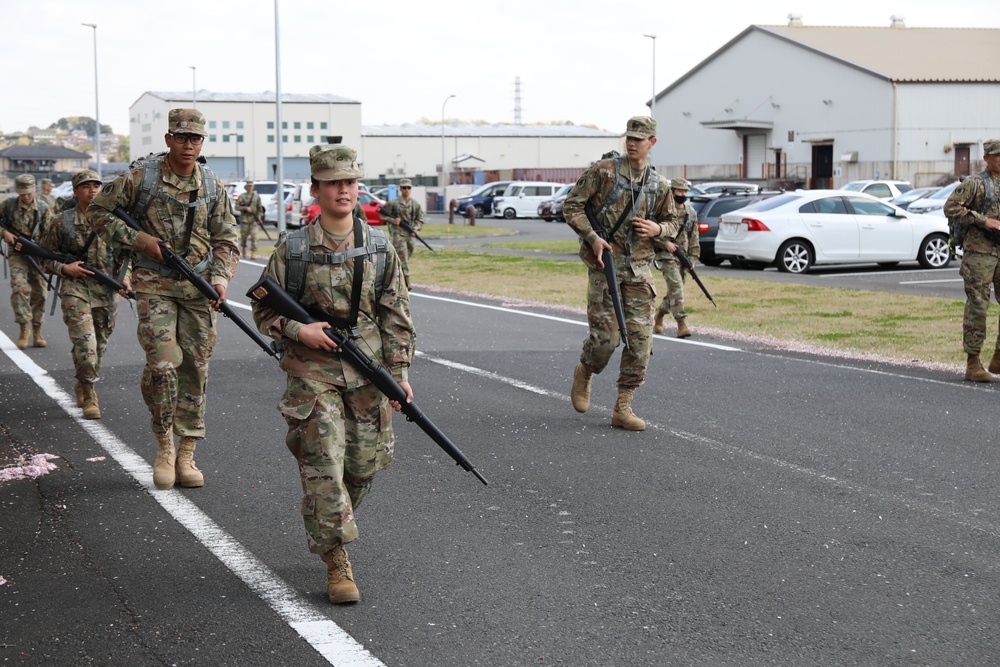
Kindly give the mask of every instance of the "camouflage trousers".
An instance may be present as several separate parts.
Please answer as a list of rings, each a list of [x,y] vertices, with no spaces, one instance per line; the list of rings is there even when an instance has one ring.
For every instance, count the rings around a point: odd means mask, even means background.
[[[618,388],[637,388],[643,384],[652,349],[652,320],[656,293],[653,286],[648,284],[621,284],[623,309],[630,348],[623,348],[617,384]],[[580,362],[590,373],[600,373],[608,364],[621,339],[610,294],[603,271],[588,270],[588,313],[589,333],[583,344]]]
[[[662,260],[661,271],[666,282],[667,290],[658,308],[657,312],[662,315],[671,314],[676,321],[684,320],[687,316],[684,306],[684,283],[687,274],[678,262],[673,262]]]
[[[72,346],[71,354],[75,369],[75,378],[82,383],[94,383],[98,382],[102,359],[107,347],[108,340],[113,330],[115,321],[107,305],[93,306],[88,299],[66,294],[61,300],[63,320],[67,327]]]
[[[980,354],[986,337],[986,323],[990,299],[991,284],[995,294],[1000,295],[1000,257],[989,254],[965,250],[959,272],[963,278],[967,299],[964,311],[963,324],[963,347],[966,354]],[[994,348],[1000,352],[1000,334]]]
[[[415,239],[411,236],[393,232],[391,235],[391,242],[397,254],[405,282],[409,289],[410,283],[408,260],[414,251],[415,247]]]
[[[301,508],[310,552],[324,554],[334,547],[354,540],[359,536],[354,512],[369,491],[376,472],[389,466],[393,456],[394,440],[391,421],[392,413],[386,397],[371,384],[350,390],[307,379],[290,376],[279,409],[287,423],[286,445],[297,460],[303,492]]]
[[[11,287],[11,304],[16,322],[20,324],[30,322],[39,325],[43,324],[47,289],[45,280],[28,262],[24,256],[11,252],[9,260]]]
[[[257,246],[258,232],[259,226],[255,219],[251,218],[249,221],[241,220],[239,229],[240,247],[241,251],[246,250],[248,239],[251,254],[256,254]]]
[[[136,299],[138,319],[137,336],[146,356],[146,362],[141,381],[141,393],[151,415],[151,429],[156,434],[165,433],[172,427],[176,435],[205,438],[204,420],[209,361],[216,344],[215,313],[204,298],[199,296],[196,300],[181,300],[139,292]]]

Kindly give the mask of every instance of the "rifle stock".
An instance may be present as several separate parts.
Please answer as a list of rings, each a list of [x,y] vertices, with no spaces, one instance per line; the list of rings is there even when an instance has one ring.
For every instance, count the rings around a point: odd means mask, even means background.
[[[620,333],[620,337],[625,348],[630,349],[621,297],[620,287],[617,277],[616,266],[611,251],[606,249],[602,253],[601,260],[604,266],[604,272],[611,297],[616,319]],[[591,203],[588,201],[585,207],[585,213],[593,228],[600,238],[608,241],[606,232],[596,219]]]
[[[400,220],[399,226],[413,236],[431,251],[435,252],[433,248],[422,238],[410,224]]]
[[[389,399],[398,402],[404,415],[418,426],[462,468],[474,474],[485,486],[489,484],[456,445],[425,415],[415,403],[407,401],[406,393],[385,369],[373,361],[351,338],[345,336],[328,327],[324,332],[338,347],[342,356],[369,380]],[[247,297],[283,316],[303,324],[309,324],[319,321],[282,289],[280,285],[266,275],[247,292]]]
[[[226,316],[267,353],[273,357],[277,357],[277,353],[263,336],[238,315],[227,301],[219,301],[220,295],[185,259],[173,251],[166,243],[161,241],[160,248],[164,265],[175,271],[191,284],[209,300],[219,302],[219,310]],[[119,206],[113,209],[113,213],[128,226],[136,231],[145,232],[142,227],[126,210]]]

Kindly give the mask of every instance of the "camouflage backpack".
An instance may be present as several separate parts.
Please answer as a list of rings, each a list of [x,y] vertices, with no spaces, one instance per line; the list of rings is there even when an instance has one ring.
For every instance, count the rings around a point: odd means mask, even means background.
[[[951,238],[951,244],[953,248],[959,248],[963,246],[968,231],[968,227],[961,223],[960,219],[949,216],[948,221],[949,231]],[[982,179],[984,184],[984,194],[982,206],[979,212],[983,214],[996,202],[996,194],[992,178],[988,170],[980,173],[979,175]]]
[[[19,199],[17,195],[7,199],[5,203],[0,222],[4,228],[11,223],[16,206]],[[40,199],[36,198],[35,201],[37,204],[34,217],[34,223],[29,238],[33,238],[38,229],[39,224],[42,218],[44,218],[47,208],[46,203]]]
[[[130,171],[139,168],[143,168],[143,176],[137,200],[130,213],[139,220],[144,219],[147,211],[153,199],[159,199],[165,202],[176,204],[184,208],[193,208],[206,203],[210,215],[218,200],[217,191],[217,178],[213,171],[208,167],[204,157],[199,156],[197,165],[201,173],[205,196],[193,202],[181,202],[162,193],[159,188],[160,176],[162,172],[162,162],[167,153],[161,152],[137,158],[129,166]]]

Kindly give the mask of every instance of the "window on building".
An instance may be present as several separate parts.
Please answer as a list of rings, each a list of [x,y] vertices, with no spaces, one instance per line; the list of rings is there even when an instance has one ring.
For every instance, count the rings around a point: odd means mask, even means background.
[[[73,160],[72,163],[74,168],[82,168],[83,166],[83,161],[81,160]]]
[[[276,142],[275,141],[275,135],[271,134],[268,134],[267,137],[267,142],[272,143]]]
[[[223,121],[222,124],[222,128],[225,129],[229,129],[230,127],[230,121]]]
[[[243,129],[244,127],[244,122],[242,121],[236,121],[236,129]]]
[[[293,127],[295,129],[301,129],[301,122],[297,121],[295,121]]]
[[[288,125],[287,121],[283,121],[282,124],[282,129],[288,129]]]
[[[274,121],[268,121],[267,124],[267,129],[274,129],[275,126]]]
[[[322,130],[326,130],[327,128],[327,122],[321,122],[320,125],[320,129]]]
[[[311,122],[307,122],[307,129],[314,129],[314,123],[310,121]]]
[[[209,121],[209,129],[216,129],[217,126],[216,121],[212,120],[214,121]]]
[[[238,135],[237,136],[237,141],[238,143],[242,143],[244,140],[244,135],[240,134]]]
[[[294,142],[297,143],[301,143],[302,138],[301,135],[295,135],[294,138]]]
[[[282,141],[283,143],[287,143],[288,141],[288,136],[286,135],[282,135]]]
[[[223,142],[225,143],[229,143],[230,141],[231,136],[230,134],[227,134],[223,135]]]
[[[307,138],[307,142],[310,143],[314,143],[315,139],[314,140],[314,135],[308,135]]]
[[[217,135],[211,134],[213,135],[209,135],[209,142],[217,142]]]

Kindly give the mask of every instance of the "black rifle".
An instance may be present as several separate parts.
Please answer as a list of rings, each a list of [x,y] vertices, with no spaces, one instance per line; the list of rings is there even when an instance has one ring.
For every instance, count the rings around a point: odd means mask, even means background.
[[[44,248],[21,235],[15,241],[14,248],[23,254],[66,264],[70,264],[81,260],[66,254],[54,252]],[[81,264],[82,268],[94,274],[88,277],[117,292],[126,291],[126,287],[113,277],[104,273],[92,266],[85,264]],[[135,292],[127,289],[127,296],[130,300],[135,298]]]
[[[422,238],[419,235],[416,231],[410,224],[400,220],[399,226],[413,236],[418,240],[431,251],[434,252],[434,249]]]
[[[604,266],[604,272],[610,293],[615,314],[620,333],[620,337],[625,348],[630,349],[621,299],[620,286],[618,282],[615,263],[610,249],[605,249],[602,253],[601,260]],[[610,243],[607,233],[597,220],[592,205],[589,200],[585,206],[585,212],[595,232],[601,238]]]
[[[679,260],[683,268],[687,270],[698,285],[704,294],[713,305],[717,308],[717,305],[714,301],[711,295],[695,271],[689,258],[677,247],[673,253]]]
[[[193,285],[209,300],[219,302],[219,310],[234,323],[267,353],[273,357],[277,357],[277,353],[264,337],[237,314],[231,305],[226,301],[220,301],[220,295],[185,259],[173,251],[165,242],[161,241],[159,245],[164,265],[178,273],[182,277]],[[113,208],[113,213],[135,231],[145,232],[141,225],[124,209],[120,206]]]
[[[43,279],[47,286],[47,291],[52,291],[53,288],[50,277],[45,274],[34,258],[27,254],[25,254],[25,258],[28,263]],[[7,226],[6,221],[0,221],[0,226],[19,238],[23,238]],[[4,276],[6,276],[7,255],[4,255],[5,259],[4,264]],[[7,251],[10,252],[18,249],[13,246]]]
[[[268,232],[265,227],[264,222],[260,217],[255,214],[253,216],[256,221],[264,233],[268,240],[273,240],[273,239]]]
[[[369,380],[389,399],[398,402],[404,415],[418,426],[462,468],[474,474],[485,486],[489,484],[456,445],[412,402],[408,403],[405,391],[382,366],[378,365],[360,348],[354,340],[330,328],[325,328],[325,333],[338,347],[343,358]],[[265,276],[247,292],[247,297],[282,316],[304,324],[309,324],[319,321],[269,277]]]

